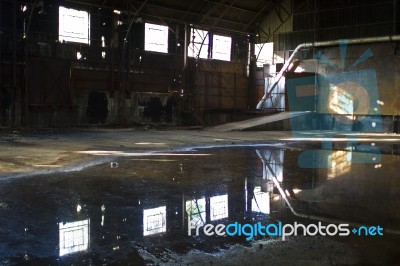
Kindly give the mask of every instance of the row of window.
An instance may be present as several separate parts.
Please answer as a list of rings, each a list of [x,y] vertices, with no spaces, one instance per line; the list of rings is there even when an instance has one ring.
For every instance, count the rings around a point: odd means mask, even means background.
[[[231,37],[214,34],[204,30],[192,28],[190,43],[188,47],[188,56],[196,58],[210,59],[214,59],[227,61],[231,61],[231,49],[232,41]],[[66,8],[61,6],[59,8],[59,42],[74,42],[90,44],[90,19],[89,12]],[[169,30],[167,26],[145,23],[145,41],[144,50],[163,53],[168,53],[168,38]],[[255,44],[255,53],[257,66],[261,67],[265,64],[273,64],[273,43]],[[102,47],[105,47],[105,40],[102,36]],[[105,55],[103,51],[103,58]]]
[[[214,34],[198,29],[192,28],[191,31],[192,35],[190,44],[188,48],[188,56],[197,58],[214,59],[229,61],[231,60],[231,45],[232,41],[231,37]],[[90,44],[90,20],[88,12],[71,9],[60,6],[59,9],[59,42],[74,42]],[[169,30],[167,26],[145,23],[145,43],[144,48],[146,51],[150,51],[164,53],[168,53],[168,38]]]

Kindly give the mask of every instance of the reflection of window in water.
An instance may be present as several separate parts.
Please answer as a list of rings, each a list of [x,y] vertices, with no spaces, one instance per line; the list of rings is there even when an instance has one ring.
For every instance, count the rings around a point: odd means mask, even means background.
[[[166,232],[166,206],[162,206],[157,208],[149,209],[143,211],[143,235],[146,236],[161,233]]]
[[[271,213],[270,212],[270,197],[269,192],[265,192],[261,191],[261,186],[256,186],[254,189],[254,195],[252,201],[252,211],[255,212],[259,212],[267,214]]]
[[[329,168],[328,173],[328,179],[331,178],[342,175],[346,173],[350,172],[351,168],[352,152],[342,151],[336,151],[329,155],[328,161],[331,162],[331,168]]]
[[[210,220],[213,221],[220,219],[227,218],[228,216],[228,195],[221,195],[219,196],[215,196],[210,198]]]
[[[205,224],[206,220],[206,203],[205,198],[200,198],[202,199],[195,199],[190,201],[186,201],[186,211],[188,215],[188,222],[192,224],[193,225],[197,225],[202,226]]]
[[[284,154],[284,150],[280,149],[271,149],[267,150],[257,150],[257,153],[261,159],[263,164],[263,179],[273,180],[272,179],[273,177],[277,177],[275,178],[280,182],[284,181],[283,180],[283,166]]]
[[[68,254],[86,250],[88,249],[89,241],[89,229],[90,219],[85,220],[67,223],[59,223],[59,255],[62,256]]]

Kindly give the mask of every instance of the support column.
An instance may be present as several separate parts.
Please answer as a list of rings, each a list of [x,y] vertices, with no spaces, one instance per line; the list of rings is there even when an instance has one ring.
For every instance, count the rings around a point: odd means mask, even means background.
[[[16,34],[17,28],[17,5],[16,1],[12,1],[12,47],[12,78],[11,99],[11,127],[15,127],[16,125],[16,100],[17,92],[16,94],[17,86],[17,75],[16,73],[17,69],[16,65],[17,57],[17,32]]]
[[[3,63],[2,56],[2,36],[3,32],[0,30],[0,90],[2,87],[2,61]],[[0,18],[2,15],[2,11],[1,4],[2,6],[2,1],[0,1]],[[0,20],[0,28],[1,30],[2,25],[1,24],[1,18]],[[1,117],[0,120],[1,122]]]

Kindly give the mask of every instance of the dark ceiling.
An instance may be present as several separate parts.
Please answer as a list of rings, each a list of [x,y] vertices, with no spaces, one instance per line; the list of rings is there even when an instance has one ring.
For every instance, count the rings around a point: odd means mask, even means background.
[[[242,34],[255,34],[258,30],[258,26],[265,16],[275,9],[282,10],[279,1],[253,0],[178,0],[149,0],[139,1],[135,0],[131,1],[119,0],[67,0],[65,2],[85,4],[96,7],[118,9],[124,12],[129,12],[130,16],[165,24],[175,22],[192,24],[205,29],[226,32],[232,32]],[[284,8],[283,12],[287,12]]]

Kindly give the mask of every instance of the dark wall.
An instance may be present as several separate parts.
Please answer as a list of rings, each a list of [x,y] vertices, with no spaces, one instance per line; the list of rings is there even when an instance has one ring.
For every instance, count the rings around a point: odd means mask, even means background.
[[[103,8],[80,4],[76,1],[44,1],[43,11],[41,6],[33,6],[33,2],[16,2],[16,9],[13,11],[13,0],[1,1],[0,67],[1,86],[15,96],[5,113],[8,121],[15,117],[18,125],[35,126],[67,126],[87,124],[98,124],[102,125],[127,123],[132,124],[137,114],[142,114],[138,109],[137,97],[142,93],[153,93],[163,95],[157,99],[163,101],[173,94],[185,102],[180,110],[189,113],[188,119],[195,117],[201,117],[207,108],[212,108],[218,112],[232,112],[238,109],[247,109],[247,77],[243,74],[247,61],[247,37],[232,36],[232,62],[222,62],[205,60],[203,64],[213,66],[207,70],[192,68],[183,69],[184,25],[174,23],[170,23],[169,41],[169,53],[165,54],[144,51],[144,21],[133,22],[127,35],[132,19],[127,13],[115,14],[112,8]],[[58,41],[58,10],[60,5],[90,12],[90,44],[63,42]],[[190,81],[198,80],[206,74],[209,81],[218,80],[203,86],[196,86]],[[12,15],[15,11],[16,17],[15,31],[13,30]],[[96,105],[102,113],[101,117],[95,117]],[[16,42],[11,39],[15,32]],[[203,88],[208,87],[212,89],[206,92]],[[17,84],[12,84],[15,75]],[[23,11],[23,5],[27,5],[27,10]],[[177,118],[168,120],[181,121]],[[200,99],[208,99],[204,103]],[[13,108],[16,112],[8,112]],[[17,55],[14,59],[13,52]]]

